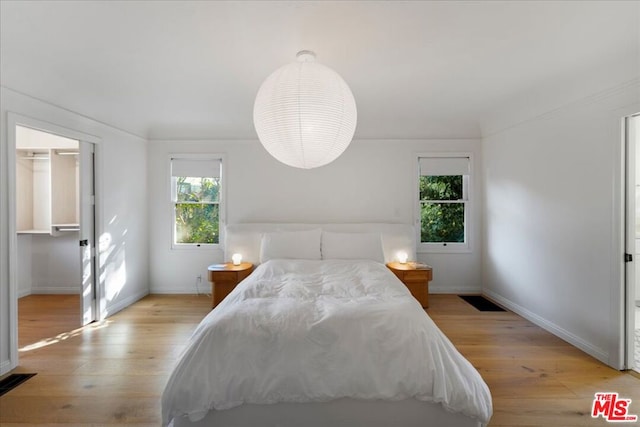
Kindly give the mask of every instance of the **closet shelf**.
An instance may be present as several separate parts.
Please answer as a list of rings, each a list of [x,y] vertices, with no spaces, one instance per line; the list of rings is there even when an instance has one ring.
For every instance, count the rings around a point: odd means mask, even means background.
[[[16,149],[17,158],[16,183],[17,202],[16,213],[17,219],[16,224],[20,234],[50,234],[54,236],[60,236],[79,231],[78,205],[79,193],[79,166],[76,155],[66,155],[78,151],[64,148],[45,148],[22,147]],[[32,162],[36,157],[47,157],[48,161]]]
[[[17,234],[50,234],[50,230],[43,230],[31,229],[29,230],[19,230],[18,229]]]

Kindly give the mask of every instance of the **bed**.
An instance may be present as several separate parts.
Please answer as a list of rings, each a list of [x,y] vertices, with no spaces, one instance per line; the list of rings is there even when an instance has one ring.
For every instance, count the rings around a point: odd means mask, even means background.
[[[480,375],[441,332],[405,287],[383,264],[401,251],[414,255],[412,226],[386,224],[281,226],[252,224],[226,229],[225,252],[242,251],[244,257],[259,264],[251,275],[242,282],[198,325],[169,378],[162,397],[163,425],[244,427],[249,426],[443,426],[462,427],[487,425],[492,413],[491,395]]]

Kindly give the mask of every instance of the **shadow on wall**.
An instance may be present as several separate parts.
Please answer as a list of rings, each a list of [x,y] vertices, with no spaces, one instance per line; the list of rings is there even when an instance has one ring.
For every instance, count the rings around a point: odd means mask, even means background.
[[[121,238],[119,242],[115,243],[111,233],[106,232],[101,235],[98,241],[98,247],[100,263],[100,273],[99,280],[104,290],[104,294],[106,305],[115,300],[125,287],[127,282],[126,253],[126,242],[124,238],[127,233],[127,229],[124,229],[121,234]],[[117,225],[118,221],[117,214],[109,222],[110,229]]]

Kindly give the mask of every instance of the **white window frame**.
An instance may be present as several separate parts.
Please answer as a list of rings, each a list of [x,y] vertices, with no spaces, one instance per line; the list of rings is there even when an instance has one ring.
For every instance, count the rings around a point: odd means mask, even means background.
[[[414,188],[414,194],[415,206],[414,211],[415,219],[416,245],[418,253],[468,253],[472,252],[472,237],[474,234],[474,188],[475,184],[474,175],[474,157],[472,152],[433,152],[431,153],[418,153],[415,159]],[[420,158],[458,158],[469,158],[469,175],[463,175],[463,195],[466,193],[464,222],[465,226],[465,243],[450,242],[444,243],[437,242],[429,243],[421,241],[421,203],[419,190],[420,178],[421,174],[420,167]]]
[[[226,155],[217,153],[172,153],[167,158],[168,194],[168,206],[171,230],[170,237],[170,246],[172,250],[215,250],[223,247],[225,226],[226,222],[226,174],[225,170],[226,166]],[[199,160],[217,160],[221,162],[220,177],[221,183],[219,193],[218,211],[219,213],[219,234],[218,243],[176,243],[176,233],[175,200],[176,196],[175,192],[174,179],[172,175],[172,159]]]

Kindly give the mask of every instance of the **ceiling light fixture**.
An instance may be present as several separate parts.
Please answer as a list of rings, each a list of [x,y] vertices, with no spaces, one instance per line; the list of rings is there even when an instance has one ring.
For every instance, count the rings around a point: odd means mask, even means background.
[[[267,151],[279,161],[293,167],[308,169],[319,167],[332,162],[346,150],[354,135],[357,118],[356,104],[352,93],[345,81],[333,70],[315,61],[315,53],[304,50],[297,53],[297,61],[279,68],[264,81],[257,94],[254,106],[254,125],[260,141]]]

